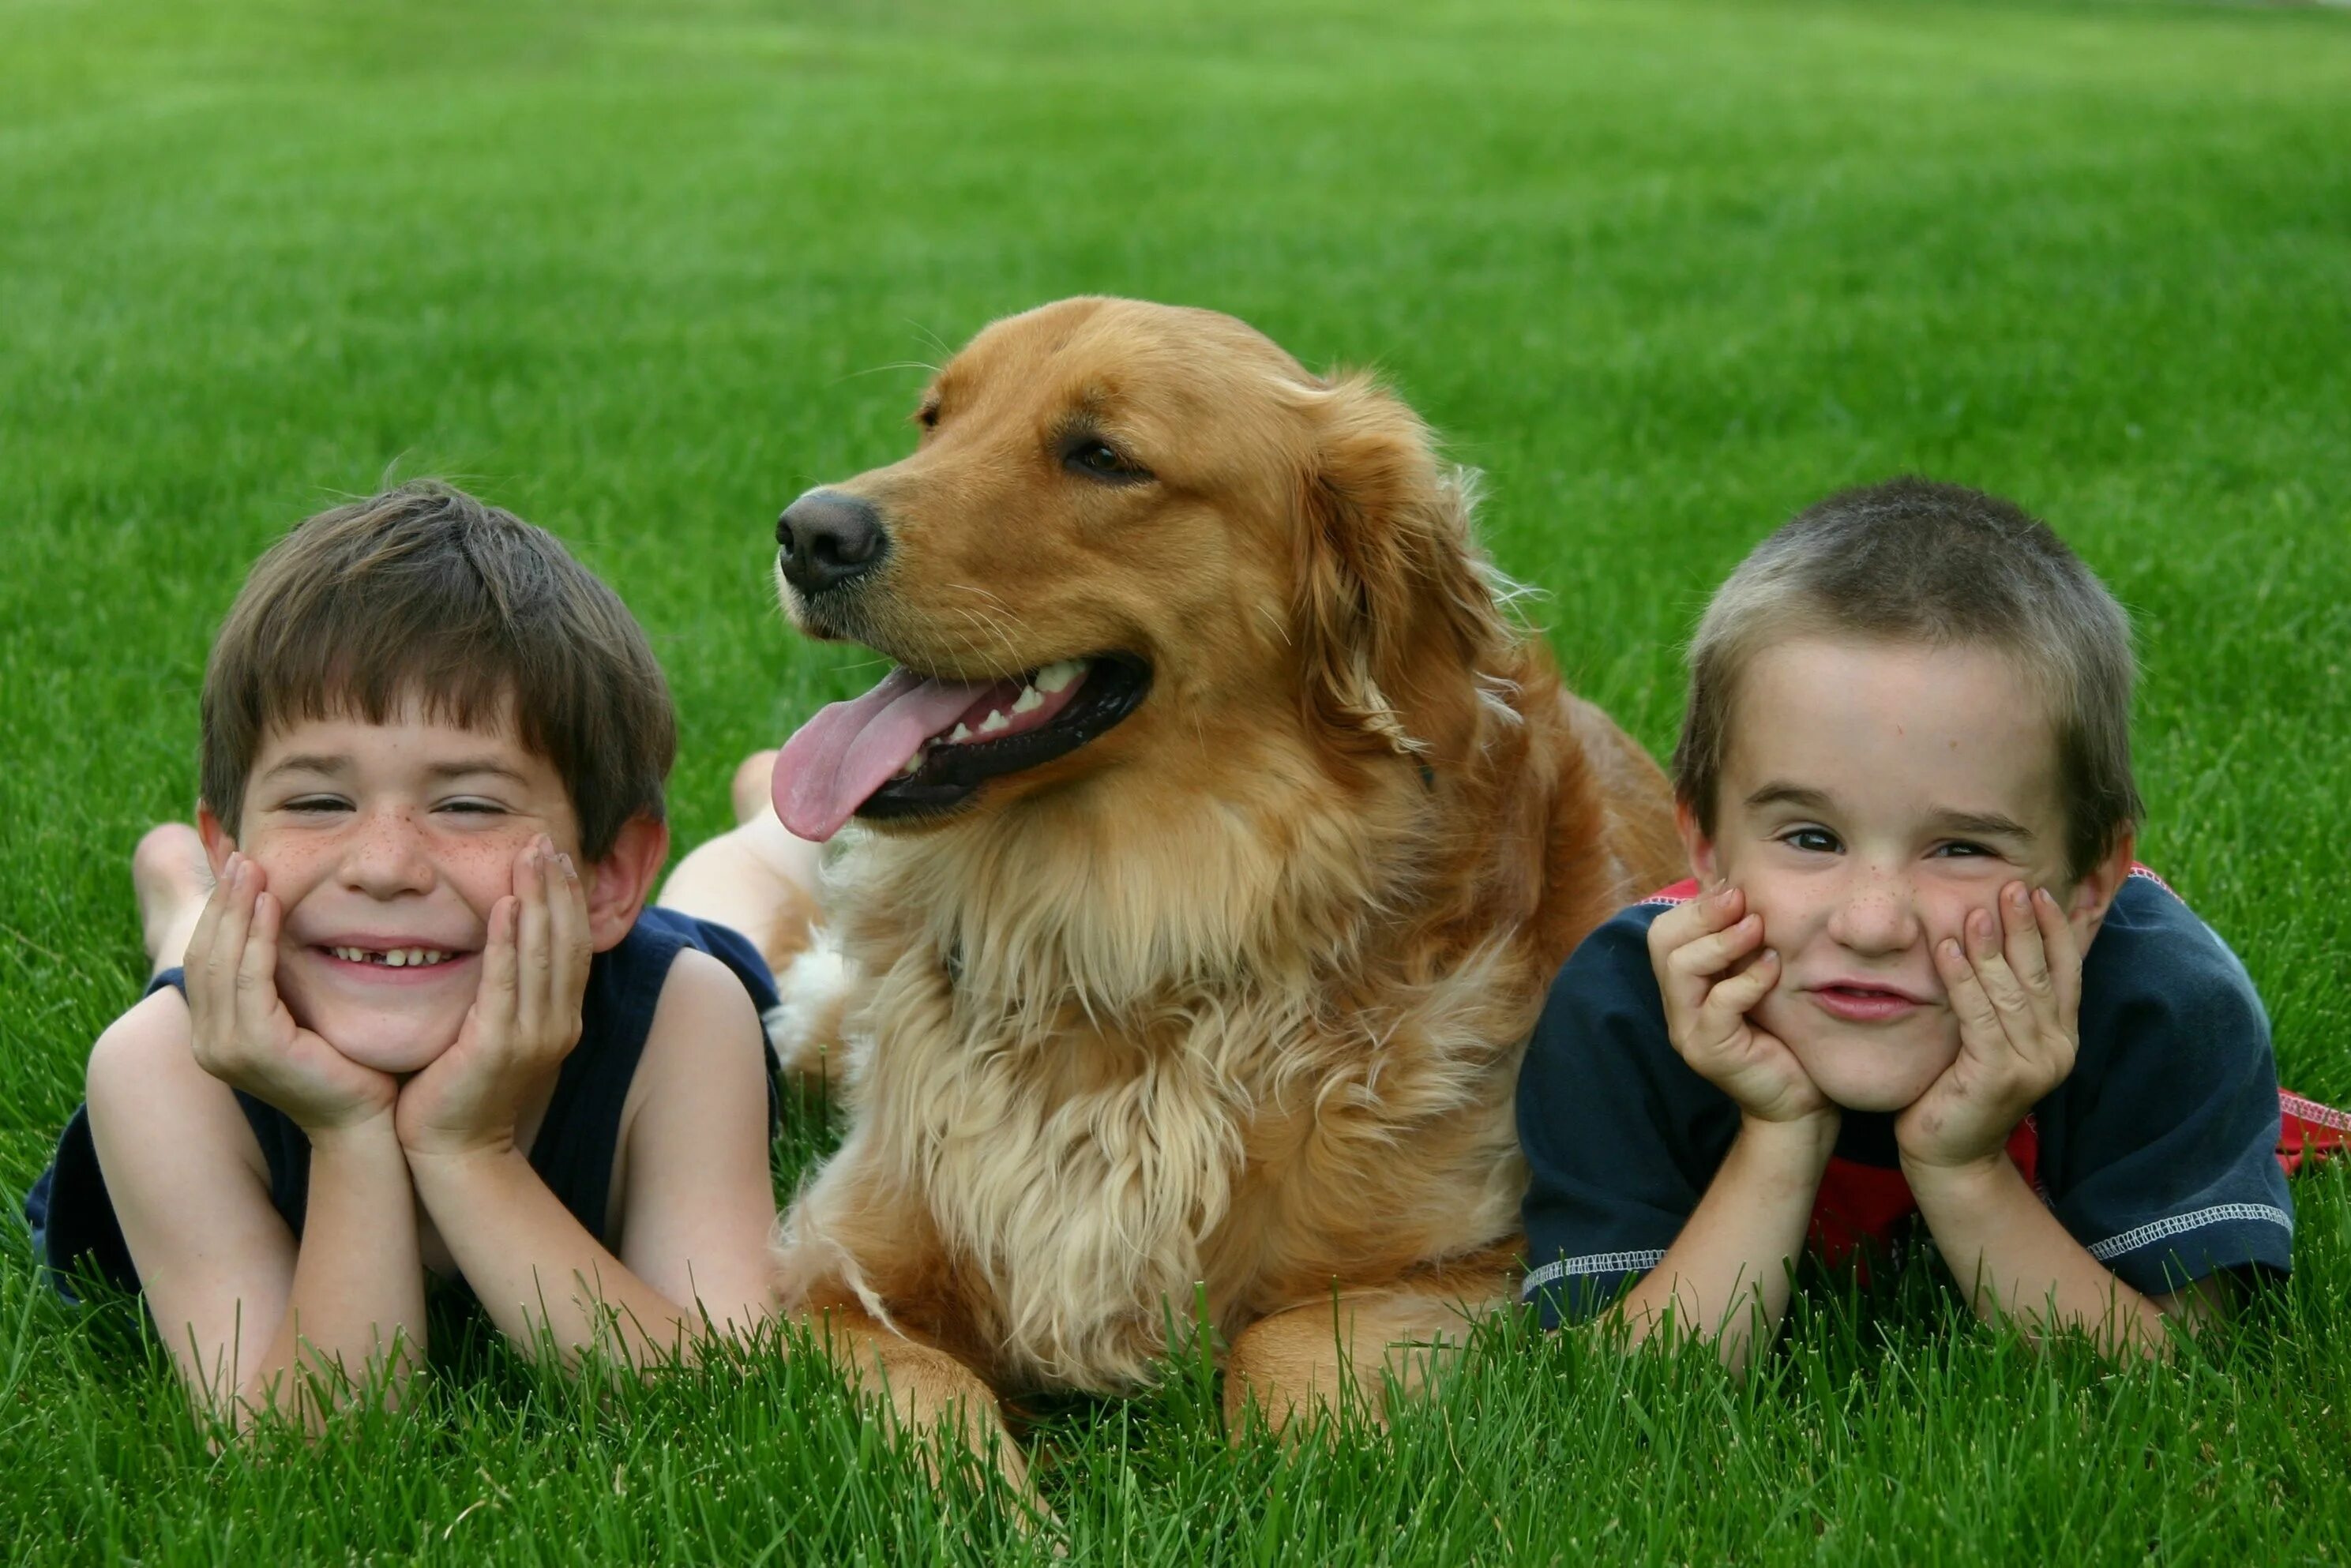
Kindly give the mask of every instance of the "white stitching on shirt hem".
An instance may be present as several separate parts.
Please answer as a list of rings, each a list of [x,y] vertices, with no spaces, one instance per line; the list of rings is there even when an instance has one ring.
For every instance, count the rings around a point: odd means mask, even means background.
[[[2216,1206],[2147,1224],[2089,1246],[2087,1249],[2093,1259],[2102,1263],[2158,1240],[2231,1220],[2257,1220],[2274,1224],[2292,1232],[2292,1220],[2283,1210],[2266,1205],[2234,1203]]]
[[[1520,1291],[1521,1301],[1532,1296],[1538,1290],[1565,1278],[1646,1271],[1655,1268],[1666,1255],[1664,1249],[1615,1252],[1559,1260],[1531,1271]]]

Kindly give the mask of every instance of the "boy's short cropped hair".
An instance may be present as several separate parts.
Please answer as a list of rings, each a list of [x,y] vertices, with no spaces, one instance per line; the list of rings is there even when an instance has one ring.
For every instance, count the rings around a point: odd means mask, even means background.
[[[1740,679],[1758,652],[1792,637],[1827,636],[1903,643],[1983,646],[2007,653],[2046,697],[2056,741],[2070,873],[2077,878],[2104,859],[2143,812],[2130,762],[2129,709],[2135,669],[2127,617],[2110,593],[2051,529],[2011,502],[1964,486],[1906,477],[1837,493],[1802,513],[1762,541],[1714,595],[1690,644],[1691,696],[1674,764],[1676,795],[1712,836]]]
[[[663,818],[664,780],[675,755],[675,716],[665,682],[644,634],[618,597],[544,530],[447,485],[423,479],[308,517],[258,559],[225,622],[209,659],[201,706],[201,797],[234,834],[237,830],[250,769],[271,727],[345,716],[384,724],[413,701],[426,717],[474,729],[513,724],[520,745],[550,761],[569,789],[587,861],[601,860],[632,817]]]

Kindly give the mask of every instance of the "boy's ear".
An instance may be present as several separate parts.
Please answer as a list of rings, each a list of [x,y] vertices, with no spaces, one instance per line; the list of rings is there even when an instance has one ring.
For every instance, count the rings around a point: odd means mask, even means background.
[[[1683,842],[1692,873],[1705,891],[1713,891],[1721,885],[1716,845],[1699,824],[1694,810],[1689,803],[1677,800],[1675,808],[1676,825]]]
[[[638,815],[624,824],[606,855],[586,870],[586,894],[592,950],[602,953],[618,945],[633,925],[650,894],[669,852],[670,835],[666,823]]]
[[[235,838],[209,806],[199,801],[196,812],[196,828],[212,873],[216,881],[221,874],[227,856],[236,849]]]
[[[2081,946],[2085,950],[2097,933],[2106,913],[2135,862],[2135,830],[2126,826],[2107,855],[2076,882],[2065,912]]]

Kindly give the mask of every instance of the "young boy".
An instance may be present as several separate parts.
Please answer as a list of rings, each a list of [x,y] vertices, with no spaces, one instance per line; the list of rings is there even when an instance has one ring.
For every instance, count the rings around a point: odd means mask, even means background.
[[[160,829],[142,842],[136,870],[156,978],[92,1051],[88,1094],[26,1205],[37,1248],[60,1280],[88,1266],[139,1290],[198,1402],[234,1421],[270,1404],[312,1423],[355,1383],[381,1375],[397,1385],[425,1349],[425,1276],[460,1274],[499,1329],[534,1354],[546,1334],[567,1358],[591,1343],[656,1357],[685,1352],[706,1327],[739,1336],[767,1316],[773,1090],[760,1015],[776,998],[763,957],[734,931],[643,903],[668,850],[663,785],[674,751],[674,714],[650,646],[619,600],[543,531],[447,487],[422,482],[309,518],[256,563],[213,650],[203,694],[199,831]]]
[[[2293,1213],[2276,1157],[2281,1107],[2265,1016],[2243,968],[2223,943],[2131,856],[2139,810],[2126,730],[2133,666],[2124,612],[2054,534],[2006,501],[1955,486],[1906,479],[1829,497],[1767,538],[1715,595],[1692,643],[1690,706],[1675,765],[1677,813],[1695,878],[1617,915],[1588,937],[1558,976],[1520,1082],[1519,1118],[1533,1176],[1524,1209],[1531,1268],[1525,1289],[1549,1325],[1617,1311],[1637,1340],[1670,1321],[1740,1364],[1784,1311],[1792,1264],[1808,1241],[1834,1260],[1916,1214],[1979,1314],[2043,1331],[2078,1326],[2111,1348],[2158,1349],[2165,1317],[2200,1318],[2220,1303],[2220,1278],[2289,1269]]]

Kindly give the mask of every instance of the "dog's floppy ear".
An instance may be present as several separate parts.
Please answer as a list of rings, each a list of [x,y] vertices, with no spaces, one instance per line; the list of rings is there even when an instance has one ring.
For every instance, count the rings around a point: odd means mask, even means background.
[[[1343,750],[1399,752],[1430,766],[1475,718],[1476,678],[1510,637],[1480,568],[1468,526],[1471,499],[1467,478],[1439,463],[1427,428],[1407,406],[1364,374],[1337,378],[1311,398],[1315,440],[1300,488],[1296,579],[1308,720]]]

